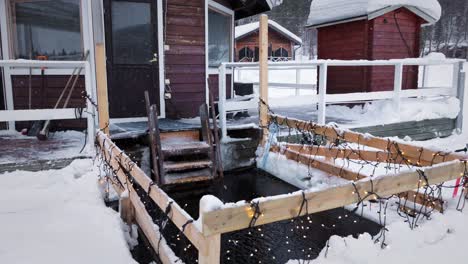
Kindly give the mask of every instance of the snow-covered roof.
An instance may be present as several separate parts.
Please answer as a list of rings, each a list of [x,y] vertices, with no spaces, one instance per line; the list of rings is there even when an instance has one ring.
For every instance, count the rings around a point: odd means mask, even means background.
[[[285,36],[296,43],[297,44],[302,44],[302,39],[287,29],[276,22],[271,20],[269,20],[269,27],[274,29],[278,32]],[[258,30],[259,28],[259,22],[255,22],[251,23],[235,27],[235,38],[236,40],[241,38],[249,34]]]
[[[366,19],[372,19],[386,13],[402,7],[405,7],[431,24],[436,22],[440,19],[442,10],[438,0],[313,0],[311,5],[308,23],[309,26],[318,26],[329,25],[351,20]]]

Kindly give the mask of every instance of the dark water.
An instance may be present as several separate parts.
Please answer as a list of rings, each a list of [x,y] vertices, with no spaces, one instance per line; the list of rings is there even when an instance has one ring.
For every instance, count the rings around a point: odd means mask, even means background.
[[[373,222],[359,217],[346,210],[341,208],[311,215],[307,217],[284,221],[229,233],[222,235],[222,263],[285,263],[291,259],[315,259],[322,250],[331,236],[336,235],[341,236],[358,235],[365,232],[375,235],[380,231],[381,227]],[[213,194],[225,202],[236,202],[242,200],[251,200],[258,197],[263,197],[293,192],[299,189],[261,171],[253,169],[227,174],[222,182],[218,182],[208,187],[198,186],[194,190],[176,191],[169,192],[170,196],[191,215],[194,219],[198,219],[199,201],[204,194]],[[186,263],[196,263],[197,251],[184,236],[169,220],[162,233],[178,257]],[[166,220],[162,211],[149,199],[144,199],[145,204],[156,223],[161,226]],[[146,196],[142,192],[142,197]]]

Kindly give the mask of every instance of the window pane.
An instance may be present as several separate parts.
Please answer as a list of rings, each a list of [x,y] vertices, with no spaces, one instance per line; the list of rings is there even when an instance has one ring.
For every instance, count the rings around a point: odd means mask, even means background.
[[[143,3],[119,1],[116,1],[112,3],[112,40],[114,63],[119,64],[149,64],[153,57],[153,52],[151,16],[151,3]]]
[[[209,66],[213,67],[217,67],[223,62],[229,62],[231,49],[230,50],[231,42],[231,17],[218,13],[214,11],[210,10],[209,13]]]
[[[82,56],[83,49],[82,45],[80,19],[80,0],[52,0],[32,1],[12,1],[12,16],[14,27],[16,57],[26,59],[34,59],[38,56],[46,56],[50,60],[79,60]]]

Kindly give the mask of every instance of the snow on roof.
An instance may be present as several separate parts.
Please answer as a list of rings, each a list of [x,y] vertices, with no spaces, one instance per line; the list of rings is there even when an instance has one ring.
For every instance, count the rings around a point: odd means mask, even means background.
[[[259,29],[259,22],[255,22],[251,23],[235,27],[235,39],[238,39],[251,33]],[[276,22],[272,20],[269,20],[269,26],[287,37],[298,44],[302,44],[302,39],[287,29]]]
[[[323,25],[353,18],[366,17],[370,19],[377,17],[381,11],[389,10],[387,12],[404,6],[430,23],[435,23],[440,19],[442,10],[438,0],[313,0],[311,5],[308,23],[311,26]]]

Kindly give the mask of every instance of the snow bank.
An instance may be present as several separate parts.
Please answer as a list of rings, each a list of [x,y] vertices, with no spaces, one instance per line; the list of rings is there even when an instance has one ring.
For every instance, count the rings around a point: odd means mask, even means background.
[[[369,15],[384,8],[395,6],[407,6],[417,8],[431,17],[436,21],[440,19],[442,10],[438,0],[352,0],[354,1],[346,0],[314,0],[311,5],[308,24],[313,25],[317,25],[341,20]]]
[[[87,263],[136,263],[130,254],[121,226],[121,220],[117,213],[105,206],[97,184],[97,176],[93,169],[92,160],[77,160],[64,169],[47,171],[33,172],[18,171],[10,173],[0,174],[0,236],[0,263],[74,263],[78,264]]]

